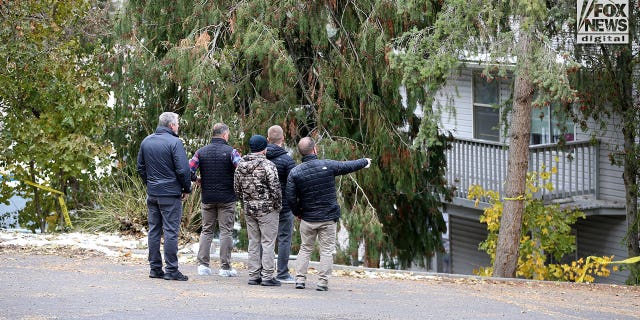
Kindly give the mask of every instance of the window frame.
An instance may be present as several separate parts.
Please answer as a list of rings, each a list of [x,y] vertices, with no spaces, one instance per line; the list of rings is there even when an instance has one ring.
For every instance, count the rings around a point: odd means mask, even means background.
[[[476,96],[477,80],[480,79],[488,84],[487,80],[481,76],[482,71],[472,71],[472,86],[471,90],[472,102],[472,134],[474,139],[496,142],[501,142],[502,114],[502,110],[498,107],[501,103],[501,90],[502,82],[497,76],[491,81],[495,81],[496,88],[495,97],[496,104],[489,104],[480,102],[476,102]],[[484,109],[486,114],[488,110],[492,110],[492,113],[497,113],[497,127],[494,134],[489,135],[480,131],[480,126],[478,125],[476,113],[480,109]],[[480,136],[484,134],[484,137]]]

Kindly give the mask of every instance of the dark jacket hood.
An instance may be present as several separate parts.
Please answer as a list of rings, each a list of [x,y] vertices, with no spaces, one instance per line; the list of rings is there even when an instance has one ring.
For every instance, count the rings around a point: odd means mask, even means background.
[[[285,154],[289,153],[286,150],[279,146],[274,144],[269,144],[268,143],[267,148],[266,158],[270,160],[278,157],[284,154]]]

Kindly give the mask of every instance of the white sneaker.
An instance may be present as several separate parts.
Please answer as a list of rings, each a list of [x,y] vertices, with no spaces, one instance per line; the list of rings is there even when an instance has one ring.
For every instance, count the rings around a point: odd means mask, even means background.
[[[227,270],[223,269],[220,269],[219,272],[219,276],[224,277],[237,277],[238,275],[237,271],[234,269]]]
[[[199,265],[197,269],[198,275],[211,275],[212,273],[211,269],[208,267],[203,265]]]

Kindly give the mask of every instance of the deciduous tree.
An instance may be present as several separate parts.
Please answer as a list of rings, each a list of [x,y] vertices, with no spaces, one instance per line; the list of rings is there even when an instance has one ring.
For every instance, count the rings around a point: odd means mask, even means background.
[[[99,61],[101,28],[107,25],[99,1],[0,1],[0,110],[2,114],[0,147],[3,151],[0,157],[0,166],[5,172],[3,180],[28,180],[46,185],[65,193],[73,208],[81,205],[91,194],[91,180],[95,179],[100,160],[104,161],[110,152],[110,145],[104,138],[105,129],[110,125],[107,105],[107,92],[101,80]],[[45,231],[46,218],[56,207],[55,197],[47,197],[40,189],[21,183],[15,188],[3,182],[3,198],[16,193],[32,200],[24,214],[34,216],[36,221],[20,221],[23,227]]]

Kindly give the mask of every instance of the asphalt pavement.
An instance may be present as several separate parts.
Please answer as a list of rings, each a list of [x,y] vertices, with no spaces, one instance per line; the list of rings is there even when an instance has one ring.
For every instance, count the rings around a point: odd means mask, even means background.
[[[148,265],[141,259],[114,258],[79,252],[39,252],[0,248],[0,319],[272,319],[561,319],[640,319],[640,288],[627,286],[561,283],[485,278],[425,273],[400,273],[382,270],[336,266],[327,292],[314,291],[317,275],[311,274],[305,290],[295,289],[293,284],[284,284],[280,287],[249,286],[247,272],[241,269],[238,277],[197,276],[195,263],[183,263],[180,270],[191,278],[185,282],[148,278]]]

